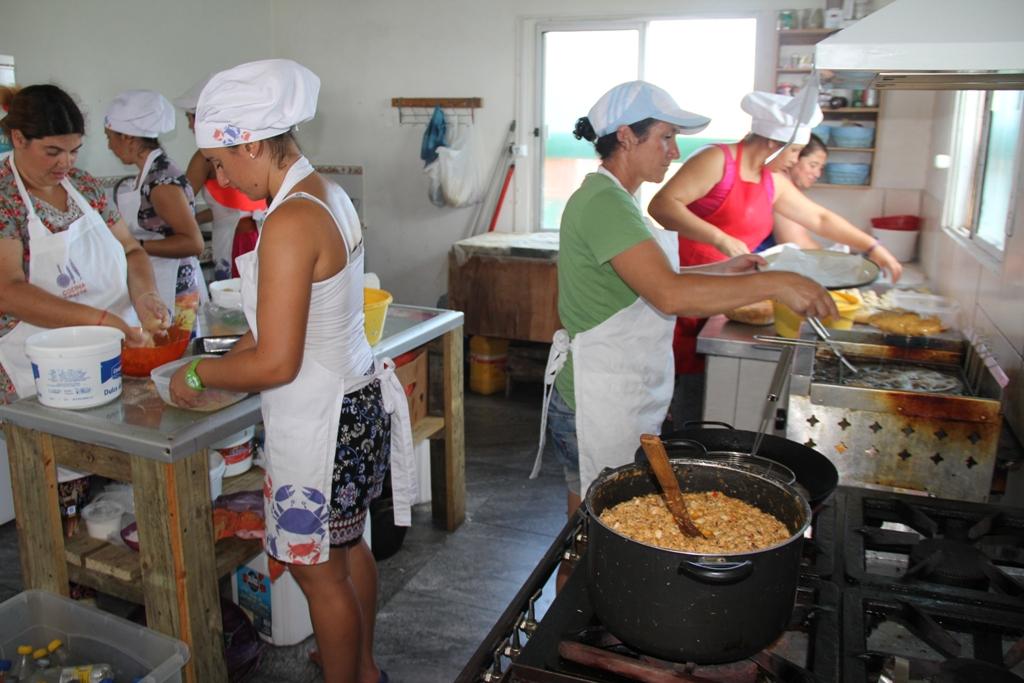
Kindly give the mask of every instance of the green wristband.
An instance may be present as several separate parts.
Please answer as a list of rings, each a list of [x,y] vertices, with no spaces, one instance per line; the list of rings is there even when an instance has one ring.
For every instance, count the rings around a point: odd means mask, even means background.
[[[205,389],[201,379],[196,372],[196,368],[198,364],[202,359],[200,358],[196,358],[188,364],[185,375],[185,383],[192,389],[196,391],[204,391]]]

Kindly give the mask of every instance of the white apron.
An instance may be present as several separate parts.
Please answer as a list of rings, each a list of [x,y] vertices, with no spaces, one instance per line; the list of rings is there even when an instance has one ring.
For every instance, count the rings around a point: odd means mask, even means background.
[[[61,232],[52,233],[37,215],[14,162],[14,156],[10,155],[8,159],[20,195],[28,213],[27,223],[30,255],[28,282],[55,296],[108,311],[122,318],[130,325],[138,325],[138,319],[130,301],[127,283],[127,262],[124,249],[100,215],[66,178],[60,182],[68,195],[68,202],[75,202],[84,214]],[[7,334],[0,338],[0,362],[11,379],[20,398],[36,394],[31,365],[25,353],[25,340],[31,335],[44,329],[20,320]]]
[[[198,259],[194,256],[181,259],[160,257],[149,255],[154,274],[155,284],[162,300],[170,311],[175,312],[175,299],[179,266],[191,263],[201,301],[207,298],[204,294],[205,286],[201,276],[201,269]],[[166,238],[161,233],[143,229],[138,223],[138,214],[141,204],[141,183],[148,173],[154,161],[165,152],[159,148],[150,152],[138,176],[128,189],[118,191],[116,198],[116,205],[130,229],[132,236],[139,240],[160,240]]]
[[[235,231],[239,220],[244,217],[253,216],[252,212],[239,210],[222,204],[207,190],[204,184],[201,191],[205,202],[211,212],[211,235],[212,251],[214,262],[214,276],[216,280],[228,279],[232,277],[231,261]]]
[[[642,433],[659,434],[671,402],[674,385],[674,361],[672,351],[672,340],[676,317],[661,313],[639,296],[635,302],[590,330],[577,334],[571,341],[566,330],[559,330],[554,336],[546,370],[540,444],[531,478],[539,474],[544,444],[548,407],[555,379],[566,361],[566,352],[571,351],[573,359],[576,413],[576,430],[580,460],[581,495],[585,496],[588,488],[605,468],[616,467],[632,462]],[[673,270],[679,270],[677,233],[649,227],[653,237],[668,257]]]
[[[357,391],[375,379],[380,379],[385,409],[391,416],[391,454],[392,482],[396,525],[409,526],[411,501],[417,487],[407,400],[391,359],[382,359],[374,374],[348,378],[326,367],[309,354],[305,354],[298,375],[288,384],[261,392],[261,410],[265,428],[266,464],[265,497],[266,551],[283,562],[298,564],[316,564],[328,560],[330,496],[338,429],[344,395]],[[258,248],[235,259],[240,275],[244,313],[250,328],[257,339]],[[292,166],[268,211],[267,216],[288,198],[301,197],[315,201],[335,215],[323,201],[305,193],[288,194],[294,186],[314,170],[304,157]],[[363,247],[361,243],[350,253],[347,267],[362,271]],[[355,242],[335,216],[348,248]]]

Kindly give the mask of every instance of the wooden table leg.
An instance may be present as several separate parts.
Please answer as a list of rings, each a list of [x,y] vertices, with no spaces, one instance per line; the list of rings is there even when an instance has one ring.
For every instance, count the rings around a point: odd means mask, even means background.
[[[194,683],[226,683],[228,679],[225,661],[212,522],[207,453],[205,449],[173,464],[132,456],[132,475],[134,491],[144,493],[135,497],[147,622],[150,628],[184,641],[190,649],[191,656],[184,672],[184,680]]]
[[[17,527],[22,580],[25,589],[41,589],[65,596],[69,595],[68,576],[57,488],[57,465],[52,439],[49,435],[6,423],[4,427],[6,434]]]
[[[463,350],[463,329],[461,326],[446,333],[442,339],[443,353],[444,437],[444,460],[438,463],[433,456],[431,466],[432,512],[436,524],[449,531],[457,529],[465,519],[465,458]]]

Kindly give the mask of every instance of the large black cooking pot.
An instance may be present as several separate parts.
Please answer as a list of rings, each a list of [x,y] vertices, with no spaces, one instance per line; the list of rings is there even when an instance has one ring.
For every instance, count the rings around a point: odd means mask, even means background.
[[[758,455],[781,463],[794,472],[800,489],[805,491],[812,508],[817,509],[833,492],[837,486],[839,478],[835,465],[819,452],[805,445],[780,437],[768,434],[764,436]],[[709,451],[733,451],[749,453],[758,432],[734,429],[725,422],[686,422],[683,429],[663,436],[669,458],[693,456],[692,448],[683,442],[676,448],[672,440],[692,440],[701,444]]]
[[[661,492],[648,466],[633,464],[606,471],[589,487],[585,501],[588,543],[587,558],[589,596],[596,615],[612,634],[641,652],[674,662],[719,663],[744,659],[771,644],[786,628],[794,606],[804,531],[812,520],[807,501],[791,487],[763,477],[716,463],[678,460],[672,462],[683,492],[716,490],[751,504],[777,517],[791,531],[787,541],[755,552],[713,556],[657,548],[628,538],[606,527],[598,517],[607,508],[640,495]]]

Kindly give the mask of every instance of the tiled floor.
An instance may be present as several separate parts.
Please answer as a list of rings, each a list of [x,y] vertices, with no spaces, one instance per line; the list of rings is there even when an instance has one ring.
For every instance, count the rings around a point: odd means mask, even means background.
[[[540,478],[528,480],[536,448],[539,420],[540,385],[519,384],[511,397],[466,395],[467,488],[466,521],[457,531],[448,534],[432,526],[429,504],[418,506],[400,552],[380,564],[380,595],[375,648],[380,665],[387,671],[393,683],[444,683],[453,681],[565,523],[565,494],[560,469],[548,460]],[[312,683],[322,679],[306,655],[314,644],[312,639],[292,647],[269,648],[253,683]],[[11,523],[0,527],[0,601],[21,591],[15,527]]]

